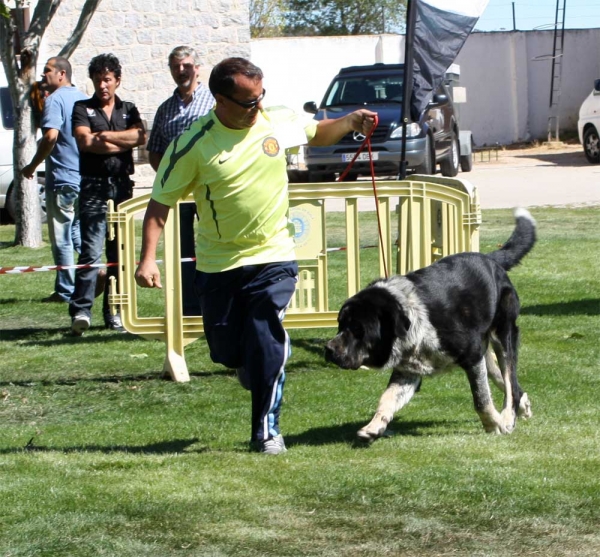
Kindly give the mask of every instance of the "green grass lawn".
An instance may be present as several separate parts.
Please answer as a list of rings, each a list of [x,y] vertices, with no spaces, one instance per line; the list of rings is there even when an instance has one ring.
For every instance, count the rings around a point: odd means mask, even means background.
[[[203,339],[185,349],[192,382],[180,385],[160,378],[165,345],[113,333],[95,326],[81,339],[68,336],[67,306],[39,303],[52,289],[53,273],[0,275],[0,557],[33,556],[88,557],[253,556],[482,556],[498,557],[518,555],[596,557],[600,549],[600,208],[556,209],[534,209],[540,239],[533,251],[511,275],[522,299],[520,381],[532,401],[534,416],[508,436],[486,435],[474,411],[467,379],[461,370],[425,381],[421,390],[390,426],[390,435],[367,448],[354,445],[354,433],[370,419],[390,373],[376,370],[344,371],[324,362],[321,349],[333,330],[290,331],[294,352],[290,361],[281,424],[289,451],[279,458],[249,453],[250,399],[231,372],[211,363]],[[10,247],[15,227],[0,226],[0,266],[51,264],[50,247],[33,250]],[[480,251],[491,251],[508,238],[514,223],[511,211],[484,211]]]

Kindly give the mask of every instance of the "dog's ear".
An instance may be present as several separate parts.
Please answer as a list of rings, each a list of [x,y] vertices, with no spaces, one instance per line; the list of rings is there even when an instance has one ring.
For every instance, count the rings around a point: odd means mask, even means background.
[[[401,338],[405,337],[410,327],[411,323],[402,306],[403,305],[397,304],[397,310],[394,314],[394,324],[395,332],[397,337]]]
[[[338,314],[337,320],[338,322],[338,332],[340,332],[342,328],[345,321],[347,321],[348,307],[346,303],[345,303],[340,310]]]

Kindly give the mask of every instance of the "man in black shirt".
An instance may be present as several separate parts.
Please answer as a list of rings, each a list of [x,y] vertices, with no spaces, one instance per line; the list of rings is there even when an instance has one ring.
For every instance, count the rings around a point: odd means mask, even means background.
[[[106,255],[108,263],[118,263],[118,241],[106,239],[106,223],[107,201],[112,198],[116,206],[123,201],[132,198],[133,181],[129,178],[134,172],[132,149],[146,142],[146,133],[138,111],[133,103],[121,100],[115,93],[120,84],[121,66],[118,59],[112,54],[102,54],[93,58],[89,65],[89,76],[93,83],[95,93],[90,99],[76,102],[72,117],[73,131],[80,153],[81,189],[79,199],[81,242],[80,265],[92,265],[100,263],[103,245],[106,241]],[[75,335],[80,336],[89,328],[98,272],[97,266],[77,269],[74,290],[68,310],[72,320],[71,329]],[[104,292],[103,309],[105,327],[115,330],[123,330],[119,315],[111,316],[108,303],[108,289]],[[117,268],[113,266],[108,269],[108,276],[117,277]]]

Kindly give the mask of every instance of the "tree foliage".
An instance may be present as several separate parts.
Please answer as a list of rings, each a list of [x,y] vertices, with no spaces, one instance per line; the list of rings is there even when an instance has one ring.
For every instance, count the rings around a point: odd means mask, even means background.
[[[40,209],[37,182],[21,177],[21,170],[31,159],[36,149],[35,140],[36,124],[30,101],[31,90],[36,80],[36,70],[41,42],[44,35],[63,0],[39,0],[34,10],[29,27],[25,28],[23,18],[19,17],[30,4],[30,0],[14,0],[10,7],[5,0],[0,0],[0,53],[10,92],[15,114],[15,122],[13,152],[14,184],[17,194],[17,211],[15,243],[29,247],[39,247],[42,242]],[[59,54],[68,58],[77,47],[89,22],[101,0],[85,0],[79,19],[71,36]],[[20,44],[20,51],[15,47]]]
[[[400,32],[404,27],[406,0],[287,0],[285,34],[297,36],[328,35],[347,35],[376,34],[394,32]]]
[[[285,19],[284,14],[286,9],[287,0],[249,0],[249,17],[251,34],[252,38],[261,38],[282,36],[285,25]]]

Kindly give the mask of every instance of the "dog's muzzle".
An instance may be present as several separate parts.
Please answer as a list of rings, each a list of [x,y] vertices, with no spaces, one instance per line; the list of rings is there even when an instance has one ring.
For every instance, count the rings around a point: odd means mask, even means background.
[[[343,369],[359,369],[355,362],[351,362],[346,349],[339,341],[336,337],[327,343],[324,350],[325,359]]]

